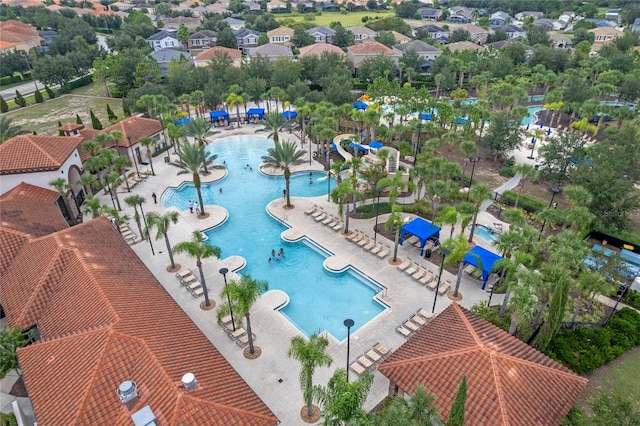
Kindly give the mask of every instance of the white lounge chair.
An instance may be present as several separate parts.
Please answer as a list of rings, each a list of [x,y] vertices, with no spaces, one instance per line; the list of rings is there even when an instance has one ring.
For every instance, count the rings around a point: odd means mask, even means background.
[[[183,278],[189,275],[192,275],[192,271],[189,269],[187,268],[183,270],[176,273],[176,277],[181,278]]]
[[[411,266],[404,271],[407,275],[411,276],[417,272],[419,267],[419,265],[418,264],[414,262]]]
[[[428,322],[423,318],[415,314],[410,318],[410,322],[412,322],[420,326],[420,327],[425,325]]]
[[[197,282],[197,278],[195,275],[191,274],[192,275],[188,275],[181,279],[180,280],[182,284],[186,286],[189,285],[194,282]]]
[[[203,290],[202,286],[200,286],[191,293],[193,297],[197,298],[203,295]]]
[[[401,271],[404,271],[411,266],[412,262],[412,260],[411,259],[407,257],[401,264],[396,267]]]
[[[425,276],[420,279],[419,282],[420,284],[425,285],[431,282],[435,278],[431,270],[427,271]]]
[[[314,213],[318,207],[314,204],[312,207],[305,211],[306,216],[307,215],[310,215]]]
[[[364,247],[366,245],[370,242],[372,241],[368,236],[364,235],[362,239],[357,243],[360,247]]]
[[[190,291],[194,291],[202,286],[202,284],[198,281],[197,280],[192,283],[188,285],[184,286]]]
[[[386,258],[390,253],[391,248],[390,250],[389,246],[385,246],[384,248],[380,250],[377,254],[378,257],[382,259]]]
[[[417,315],[418,315],[422,317],[427,320],[429,320],[433,317],[433,313],[427,311],[422,308],[417,311]]]
[[[359,231],[355,230],[350,233],[345,237],[349,240],[352,241],[356,238],[361,236],[360,235]]]
[[[366,370],[357,360],[350,365],[350,369],[359,375],[362,375]]]
[[[376,244],[373,239],[372,241],[371,238],[368,243],[366,245],[362,246],[364,250],[369,251],[373,248]]]
[[[373,363],[376,363],[381,360],[381,355],[372,349],[370,349],[365,353],[366,357],[370,359]]]
[[[367,369],[371,368],[373,366],[373,362],[370,360],[364,355],[361,355],[357,360],[358,364],[359,363]]]
[[[419,330],[420,326],[417,324],[409,320],[406,320],[402,325],[413,332]]]
[[[373,349],[383,357],[384,357],[389,354],[390,350],[388,349],[384,346],[379,343],[377,343],[373,345]]]
[[[442,283],[438,289],[438,293],[441,295],[443,295],[451,288],[451,284],[450,281],[446,281],[443,285]]]
[[[418,281],[423,277],[426,275],[427,271],[424,267],[420,266],[417,272],[412,275],[412,278],[417,281]]]
[[[400,334],[405,337],[409,337],[412,333],[412,331],[402,325],[401,325],[395,329]]]
[[[324,221],[323,220],[327,217],[326,213],[323,212],[319,215],[314,217],[314,219],[318,222]]]

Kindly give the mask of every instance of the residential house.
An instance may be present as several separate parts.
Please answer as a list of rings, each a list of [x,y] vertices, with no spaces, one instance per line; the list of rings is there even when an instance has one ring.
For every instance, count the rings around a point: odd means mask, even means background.
[[[375,58],[379,56],[384,56],[392,60],[394,64],[398,63],[401,56],[400,52],[375,41],[370,41],[347,47],[347,58],[356,69],[363,60]]]
[[[530,17],[534,19],[539,19],[544,17],[544,13],[543,12],[533,11],[524,11],[515,15],[515,18],[520,21],[524,21],[526,18]]]
[[[267,4],[267,11],[269,12],[276,13],[280,13],[284,12],[288,10],[287,7],[286,3],[278,0],[270,0]]]
[[[435,47],[430,45],[424,41],[418,40],[414,40],[407,43],[394,45],[393,48],[397,50],[402,53],[412,50],[421,57],[425,61],[432,61],[436,59],[441,53],[441,51]]]
[[[538,19],[534,20],[533,25],[537,26],[541,26],[546,29],[552,31],[557,31],[561,30],[566,27],[566,25],[563,21],[541,18],[543,19]]]
[[[434,395],[434,407],[446,424],[450,419],[451,409],[464,376],[468,384],[466,398],[473,402],[466,405],[464,416],[465,424],[489,426],[513,426],[532,422],[538,425],[557,425],[561,423],[587,384],[588,380],[574,373],[537,350],[505,332],[454,302],[437,316],[409,337],[406,341],[378,366],[378,372],[389,379],[389,397],[413,395],[418,385],[422,385]]]
[[[340,6],[335,4],[329,3],[325,3],[321,5],[321,10],[324,12],[339,12],[340,10]]]
[[[44,30],[37,32],[41,38],[41,43],[39,47],[34,47],[38,55],[45,54],[49,52],[49,48],[53,41],[58,35],[58,32],[54,30]]]
[[[457,52],[466,50],[479,51],[484,50],[484,47],[469,41],[462,41],[458,42],[451,43],[445,46],[452,52]]]
[[[600,28],[594,28],[587,31],[594,34],[595,38],[594,42],[592,46],[592,50],[598,50],[604,46],[612,43],[618,38],[620,38],[624,35],[623,32],[611,27],[604,27]]]
[[[424,32],[428,33],[431,38],[436,42],[440,44],[444,44],[448,43],[450,34],[449,31],[439,26],[431,24],[415,28],[413,31],[414,36],[417,36],[419,32]]]
[[[261,13],[262,11],[260,4],[255,2],[250,1],[246,1],[244,4],[245,7],[247,11]]]
[[[260,34],[258,31],[245,28],[242,28],[233,32],[235,36],[237,44],[237,48],[244,51],[246,49],[256,47],[258,46],[258,41]]]
[[[523,38],[527,38],[527,33],[525,29],[512,25],[506,25],[502,26],[498,26],[491,28],[495,31],[501,31],[507,34],[510,39]]]
[[[182,48],[183,46],[181,42],[177,39],[177,35],[175,30],[160,30],[145,40],[154,50],[158,50],[170,48]]]
[[[530,58],[533,53],[533,49],[528,45],[524,44],[525,39],[507,39],[491,43],[487,43],[484,47],[498,51],[504,47],[509,46],[516,44],[520,44],[524,46],[526,58]]]
[[[566,22],[567,24],[575,20],[576,16],[576,13],[572,11],[565,11],[559,16],[558,20],[560,20]]]
[[[593,23],[597,28],[609,27],[614,28],[617,26],[617,22],[601,19],[596,19],[586,18],[585,21]]]
[[[489,20],[489,25],[493,27],[494,26],[504,26],[511,22],[512,18],[511,17],[508,13],[502,11],[498,11],[490,15]]]
[[[198,50],[207,49],[216,45],[217,39],[217,32],[204,29],[206,30],[201,30],[191,35],[188,40],[188,50]]]
[[[266,44],[261,46],[253,48],[247,49],[247,55],[250,61],[251,60],[259,56],[263,58],[267,59],[271,62],[281,58],[289,58],[293,59],[293,54],[290,47],[278,44]]]
[[[206,426],[239,425],[273,426],[281,422],[173,299],[105,216],[70,228],[64,228],[53,205],[46,211],[46,200],[40,201],[39,211],[30,213],[32,198],[17,195],[7,204],[17,216],[3,216],[3,225],[0,229],[0,244],[3,248],[0,297],[7,324],[20,330],[34,329],[36,342],[16,351],[37,423],[44,425],[171,425],[186,424]],[[48,233],[37,225],[49,221],[54,232]]]
[[[611,21],[620,22],[621,15],[622,9],[610,9],[606,11],[605,12],[604,18]]]
[[[555,32],[551,31],[547,33],[551,41],[551,47],[562,49],[568,49],[573,47],[573,43],[572,39],[562,34]]]
[[[419,8],[417,12],[421,17],[424,20],[434,21],[438,21],[442,20],[442,16],[443,14],[442,10],[438,9],[426,8]]]
[[[412,38],[411,37],[396,31],[391,31],[391,33],[394,37],[396,43],[399,44],[405,43],[412,40]]]
[[[228,18],[223,19],[229,26],[233,31],[236,31],[242,29],[245,25],[245,21],[231,17],[226,17]]]
[[[161,72],[161,77],[165,77],[167,75],[171,61],[179,61],[184,59],[187,62],[192,66],[194,66],[194,61],[189,52],[181,50],[171,49],[160,49],[162,50],[157,50],[150,54],[151,57],[156,60],[160,68]]]
[[[0,21],[0,45],[5,51],[16,50],[23,51],[28,53],[31,49],[39,48],[41,45],[41,37],[35,27],[15,20],[8,20],[6,21]]]
[[[298,56],[300,58],[313,55],[317,56],[321,56],[326,52],[338,54],[339,56],[346,57],[346,55],[343,50],[336,46],[332,44],[324,43],[315,43],[310,45],[306,46],[300,48]]]
[[[636,18],[633,23],[631,27],[631,31],[636,32],[640,32],[640,18]]]
[[[163,20],[165,29],[178,29],[181,25],[185,25],[190,32],[195,31],[200,25],[202,21],[198,18],[193,17],[177,16],[179,17],[170,18]]]
[[[472,9],[460,6],[456,6],[448,9],[449,15],[446,20],[447,22],[454,23],[458,23],[462,24],[471,23],[472,19],[472,13],[473,13]]]
[[[459,27],[469,32],[471,37],[471,41],[475,43],[481,44],[485,44],[490,34],[490,30],[471,24],[460,25]]]
[[[361,42],[374,39],[378,36],[377,32],[368,28],[364,26],[353,26],[351,27],[347,27],[346,30],[350,31],[354,34],[354,38],[355,42]]]
[[[269,43],[274,44],[291,44],[293,39],[294,31],[293,29],[286,27],[280,27],[273,30],[267,32],[268,40],[269,38]]]
[[[228,57],[232,62],[233,67],[240,68],[242,63],[242,52],[239,50],[220,46],[216,46],[199,53],[195,58],[195,66],[200,67],[205,67],[209,66],[210,61],[215,58],[220,58]]]
[[[315,27],[305,31],[309,34],[314,37],[314,43],[328,43],[333,44],[333,39],[335,35],[335,31],[330,28],[319,26],[320,27]]]

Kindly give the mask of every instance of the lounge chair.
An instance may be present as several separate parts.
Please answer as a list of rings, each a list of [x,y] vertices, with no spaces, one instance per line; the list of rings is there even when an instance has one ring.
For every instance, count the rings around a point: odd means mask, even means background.
[[[403,271],[408,275],[411,276],[417,272],[419,268],[419,266],[417,263],[413,262],[411,266]]]
[[[414,323],[420,326],[420,327],[424,326],[427,322],[424,318],[416,314],[415,314],[410,318],[410,322]]]
[[[442,283],[438,289],[438,293],[441,295],[443,295],[451,288],[451,284],[450,281],[446,281],[443,285]]]
[[[327,215],[327,216],[321,223],[325,225],[327,225],[332,222],[334,221],[334,220],[333,216],[329,215]]]
[[[417,311],[417,315],[418,315],[422,317],[427,320],[429,320],[433,317],[433,313],[427,311],[422,308]]]
[[[231,315],[227,315],[223,317],[222,317],[219,322],[220,325],[226,325],[231,323],[232,322],[232,318]]]
[[[242,327],[237,327],[235,331],[231,331],[228,333],[229,337],[233,339],[237,339],[241,337],[242,336],[247,334],[246,330]]]
[[[243,348],[247,346],[249,342],[249,338],[248,334],[245,333],[236,339],[236,343],[239,347]],[[252,332],[252,340],[255,341],[256,337]]]
[[[316,210],[312,213],[310,215],[315,218],[325,213],[324,212],[321,207],[320,208],[316,206]]]
[[[396,267],[401,271],[405,271],[408,267],[409,268],[412,263],[412,259],[407,257],[401,264]]]
[[[338,231],[342,229],[343,228],[343,224],[341,220],[339,219],[337,219],[336,223],[332,226],[331,227],[334,231]]]
[[[318,207],[314,204],[312,207],[305,211],[306,216],[307,215],[310,215],[314,213]]]
[[[419,280],[419,283],[423,285],[425,285],[429,283],[435,279],[435,278],[432,271],[428,270],[426,273],[426,275]]]
[[[381,360],[381,355],[372,349],[369,349],[365,354],[366,357],[370,359],[373,363],[376,363]]]
[[[314,219],[318,222],[320,222],[327,218],[327,214],[323,212],[319,215],[314,217]]]
[[[389,354],[390,352],[391,351],[384,346],[379,343],[377,343],[373,345],[374,352],[375,351],[380,354],[383,358]]]
[[[360,247],[364,247],[366,245],[370,242],[373,241],[366,235],[364,235],[362,239],[357,243]]]
[[[349,240],[353,242],[353,243],[357,243],[364,238],[364,235],[362,234],[358,231],[356,231],[356,233],[357,235],[353,238]]]
[[[386,258],[390,253],[391,248],[390,250],[389,246],[385,246],[384,248],[380,250],[377,254],[378,257],[382,259]]]
[[[350,369],[359,375],[362,375],[366,370],[357,360],[350,365]]]
[[[191,274],[192,275],[188,275],[183,278],[180,279],[182,285],[186,285],[185,286],[197,281],[197,277],[195,275]]]
[[[432,290],[434,290],[438,287],[439,283],[438,284],[438,279],[433,279],[428,285],[427,287]]]
[[[193,282],[192,283],[185,286],[189,291],[194,291],[202,286],[202,284],[197,280]]]
[[[176,273],[176,277],[177,277],[180,279],[185,277],[189,275],[192,275],[192,272],[189,268],[185,269]]]
[[[405,337],[409,337],[412,333],[412,331],[407,328],[404,327],[404,325],[401,325],[395,329],[400,334]]]
[[[362,246],[364,250],[369,251],[377,244],[373,241],[375,240],[370,239],[368,243],[366,245]]]
[[[415,273],[411,276],[414,280],[418,281],[423,277],[426,275],[427,271],[424,267],[420,266],[417,272]]]
[[[200,286],[191,293],[193,297],[197,298],[203,295],[203,290],[202,286]]]
[[[401,325],[413,332],[418,331],[420,327],[419,325],[409,320],[407,320]]]
[[[355,230],[356,231],[353,231],[348,235],[345,237],[349,240],[352,241],[356,238],[361,236],[360,235],[359,231]]]
[[[412,236],[405,240],[405,241],[409,244],[413,245],[419,241],[418,237],[414,236]]]
[[[364,354],[357,359],[358,364],[359,363],[367,369],[371,368],[373,366],[373,362],[368,359]]]
[[[383,246],[381,243],[377,243],[370,249],[370,253],[375,254],[379,253]]]

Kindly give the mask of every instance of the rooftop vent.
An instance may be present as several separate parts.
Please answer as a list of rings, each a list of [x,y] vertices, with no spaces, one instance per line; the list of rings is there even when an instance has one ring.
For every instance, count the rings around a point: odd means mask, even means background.
[[[157,421],[155,416],[150,407],[147,405],[135,413],[131,414],[131,418],[135,426],[157,426]]]
[[[193,373],[187,373],[185,374],[184,374],[181,380],[182,384],[187,391],[195,389],[198,387],[198,384]]]
[[[137,398],[138,396],[136,388],[136,383],[133,381],[125,381],[119,385],[117,392],[120,399],[123,404],[127,404],[131,401]]]

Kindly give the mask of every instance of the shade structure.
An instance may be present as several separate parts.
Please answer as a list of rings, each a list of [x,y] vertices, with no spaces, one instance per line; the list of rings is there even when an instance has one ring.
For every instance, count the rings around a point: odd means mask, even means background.
[[[224,118],[228,123],[229,121],[229,115],[227,111],[221,110],[217,110],[219,111],[211,111],[210,114],[210,118],[212,122],[216,121],[220,118]]]
[[[413,220],[402,227],[401,230],[400,244],[402,245],[405,237],[408,233],[415,236],[420,240],[421,255],[423,255],[425,245],[429,239],[434,238],[435,245],[439,245],[439,233],[441,229],[423,218],[418,217]]]
[[[188,124],[190,122],[190,118],[188,117],[184,117],[178,120],[174,121],[174,124],[180,126]]]
[[[247,112],[247,116],[250,117],[257,116],[259,120],[264,118],[265,110],[264,108],[250,108]]]
[[[433,119],[433,118],[432,114],[428,113],[421,113],[420,115],[420,119],[423,120],[429,120],[429,121]]]
[[[378,149],[383,147],[384,146],[381,142],[376,140],[377,141],[371,141],[373,142],[369,143],[369,147],[374,149]]]
[[[292,119],[296,117],[297,117],[298,113],[295,111],[285,111],[281,114],[288,120]]]
[[[350,141],[350,147],[352,148],[357,147],[358,150],[361,151],[365,152],[369,150],[369,148],[367,147],[352,141],[351,143]]]
[[[482,288],[484,291],[488,277],[493,271],[495,263],[504,258],[480,246],[476,246],[466,254],[464,258],[464,265],[468,264],[476,267],[477,268],[481,268],[483,283]]]
[[[360,110],[365,110],[368,106],[368,104],[361,100],[359,100],[359,101],[353,104],[352,105],[353,108]]]

